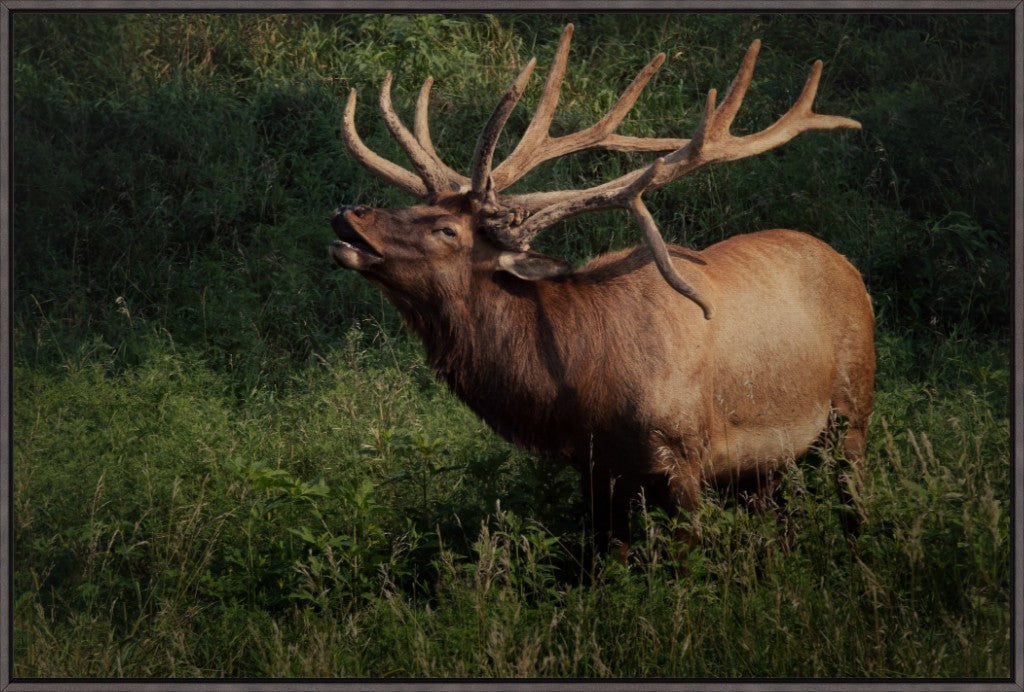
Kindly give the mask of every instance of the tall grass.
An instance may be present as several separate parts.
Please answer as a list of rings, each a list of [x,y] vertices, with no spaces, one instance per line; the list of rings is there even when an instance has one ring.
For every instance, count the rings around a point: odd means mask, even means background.
[[[14,392],[14,672],[17,677],[467,677],[1006,677],[1010,670],[1009,250],[1010,246],[1010,19],[994,15],[185,15],[18,15],[14,19]],[[462,169],[494,101],[530,54],[549,62],[560,30],[571,19],[577,28],[555,132],[593,123],[654,51],[668,50],[668,61],[622,127],[630,135],[686,136],[708,88],[727,85],[749,40],[761,36],[765,47],[738,127],[763,127],[789,107],[815,57],[827,60],[817,110],[859,118],[863,132],[806,134],[777,152],[709,171],[651,196],[650,205],[669,239],[698,247],[737,233],[781,225],[811,230],[844,252],[864,272],[878,312],[879,379],[862,502],[869,517],[862,536],[849,545],[839,527],[830,458],[794,471],[786,480],[788,547],[781,518],[748,514],[711,495],[700,513],[704,543],[683,554],[671,539],[673,523],[655,511],[638,515],[629,563],[591,566],[586,517],[572,472],[500,441],[432,377],[418,345],[377,290],[326,261],[327,214],[339,201],[400,205],[410,201],[364,174],[344,151],[338,131],[344,96],[359,88],[359,132],[378,152],[402,160],[373,109],[375,85],[392,69],[398,107],[407,113],[423,78],[434,75],[433,136],[447,161]],[[567,221],[542,240],[543,248],[576,261],[638,240],[626,218],[612,213]],[[590,152],[540,168],[523,185],[534,190],[590,184],[636,165],[640,159]],[[530,114],[522,107],[508,127],[521,132]],[[536,102],[540,79],[524,98]]]

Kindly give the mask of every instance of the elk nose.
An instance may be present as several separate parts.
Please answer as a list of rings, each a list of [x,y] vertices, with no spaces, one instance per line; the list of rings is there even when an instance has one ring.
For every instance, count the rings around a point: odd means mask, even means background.
[[[330,221],[333,229],[338,230],[339,225],[348,225],[344,217],[347,212],[351,212],[358,217],[363,217],[370,211],[369,207],[362,205],[341,205],[333,211]]]
[[[365,216],[371,209],[364,205],[339,205],[332,215],[332,219],[347,212],[352,212],[358,217]]]

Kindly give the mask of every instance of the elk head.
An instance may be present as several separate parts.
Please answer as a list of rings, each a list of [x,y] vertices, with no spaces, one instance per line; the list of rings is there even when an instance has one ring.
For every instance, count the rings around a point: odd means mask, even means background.
[[[404,150],[416,171],[412,172],[368,150],[354,129],[356,90],[351,90],[343,117],[343,138],[352,155],[374,174],[425,202],[421,205],[389,210],[344,206],[337,209],[331,223],[339,239],[332,245],[331,255],[339,265],[362,272],[393,294],[419,291],[418,296],[467,288],[472,273],[503,271],[529,281],[566,274],[566,263],[529,251],[529,243],[540,232],[572,214],[612,208],[627,208],[639,223],[658,270],[671,287],[700,306],[706,319],[712,316],[712,306],[680,276],[671,263],[663,238],[641,198],[644,192],[661,187],[708,164],[745,158],[779,146],[803,131],[861,127],[852,119],[813,113],[812,105],[821,73],[822,61],[816,61],[800,96],[788,112],[767,129],[740,137],[729,132],[751,79],[760,42],[753,41],[722,103],[716,105],[716,90],[709,90],[702,117],[691,139],[638,138],[614,133],[666,56],[661,52],[643,68],[603,118],[587,129],[555,138],[548,133],[565,73],[573,25],[569,24],[564,31],[536,113],[514,151],[494,168],[493,156],[500,132],[523,92],[536,63],[533,58],[503,95],[478,138],[468,178],[446,165],[435,152],[428,128],[428,107],[432,78],[425,80],[417,101],[413,132],[397,116],[390,98],[391,74],[386,75],[380,94],[380,107],[386,126]],[[593,188],[509,195],[501,193],[543,161],[592,148],[629,152],[669,152],[646,166]]]
[[[432,301],[454,294],[464,295],[469,291],[473,274],[489,275],[496,271],[504,271],[525,280],[551,278],[568,272],[570,268],[566,262],[527,250],[505,249],[478,231],[482,216],[469,204],[465,195],[448,193],[427,204],[395,209],[375,209],[363,206],[341,206],[334,212],[332,226],[338,238],[331,247],[331,255],[340,266],[360,272],[383,287],[391,297]]]

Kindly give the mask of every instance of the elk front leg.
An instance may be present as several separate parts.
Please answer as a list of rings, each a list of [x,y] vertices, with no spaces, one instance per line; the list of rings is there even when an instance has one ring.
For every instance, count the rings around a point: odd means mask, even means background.
[[[699,544],[699,531],[696,526],[695,512],[699,506],[701,485],[700,456],[699,451],[707,448],[707,442],[703,435],[691,434],[672,439],[659,430],[650,434],[650,466],[659,478],[659,482],[650,484],[651,488],[657,490],[651,498],[673,518],[682,514],[690,520],[690,527],[678,527],[673,534],[677,542],[687,547]]]
[[[619,561],[625,564],[629,546],[629,527],[630,497],[626,488],[616,481],[620,479],[613,478],[607,465],[593,459],[588,459],[581,463],[581,489],[588,512],[589,527],[594,538],[594,544],[597,555],[607,554],[612,547],[616,545]]]
[[[754,490],[741,493],[741,498],[746,509],[751,512],[762,514],[770,510],[774,511],[779,530],[779,541],[784,551],[788,552],[792,547],[795,536],[786,500],[782,493],[780,488],[785,472],[779,468],[757,477]]]
[[[674,474],[669,480],[669,485],[672,501],[672,513],[675,517],[682,513],[689,521],[689,526],[679,526],[673,534],[676,541],[687,548],[697,545],[700,541],[700,533],[695,514],[699,506],[700,494],[700,480],[699,473],[687,469],[683,472]]]

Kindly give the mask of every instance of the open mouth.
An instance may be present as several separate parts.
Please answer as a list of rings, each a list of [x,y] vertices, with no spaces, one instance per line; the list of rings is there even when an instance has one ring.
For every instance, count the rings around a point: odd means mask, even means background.
[[[332,220],[332,226],[338,239],[332,242],[331,249],[331,254],[338,263],[349,268],[358,268],[354,264],[365,266],[375,264],[383,260],[383,255],[379,252],[345,220],[343,215],[339,215]]]
[[[345,220],[335,224],[335,232],[339,239],[333,244],[353,249],[360,253],[370,255],[381,259],[384,257],[370,245],[368,241],[364,238]]]
[[[332,247],[344,250],[344,249],[353,250],[363,255],[366,255],[373,259],[382,260],[383,256],[377,252],[364,241],[358,240],[354,241],[350,240],[339,240],[332,241]]]

